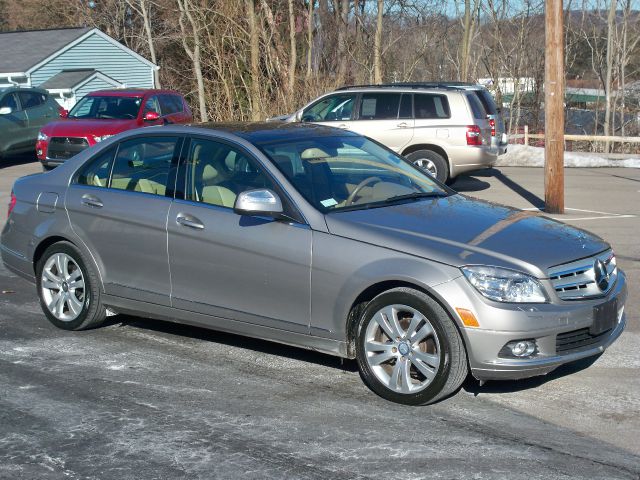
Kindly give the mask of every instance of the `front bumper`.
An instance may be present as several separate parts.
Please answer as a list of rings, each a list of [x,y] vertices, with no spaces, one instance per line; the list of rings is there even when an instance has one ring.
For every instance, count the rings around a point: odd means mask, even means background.
[[[502,304],[484,299],[461,277],[438,287],[438,293],[453,307],[465,308],[474,312],[480,324],[480,328],[465,327],[453,311],[452,313],[458,322],[466,344],[469,363],[473,376],[480,380],[511,380],[544,375],[564,364],[601,354],[620,336],[626,325],[624,306],[627,296],[626,277],[620,269],[617,282],[606,297],[579,301],[563,301],[558,299],[546,304]],[[592,327],[594,307],[615,299],[617,303],[617,312],[613,328],[597,336],[592,336],[584,344],[578,343],[570,350],[556,351],[558,335],[584,331]],[[508,342],[535,338],[538,353],[528,358],[507,358],[499,353]]]

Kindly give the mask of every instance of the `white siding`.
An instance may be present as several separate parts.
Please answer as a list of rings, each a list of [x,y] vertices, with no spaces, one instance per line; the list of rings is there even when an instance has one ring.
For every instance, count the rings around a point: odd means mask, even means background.
[[[129,87],[146,88],[153,88],[152,79],[152,68],[133,56],[109,42],[97,34],[93,34],[31,73],[32,85],[38,86],[62,70],[90,68],[97,70],[106,75]]]

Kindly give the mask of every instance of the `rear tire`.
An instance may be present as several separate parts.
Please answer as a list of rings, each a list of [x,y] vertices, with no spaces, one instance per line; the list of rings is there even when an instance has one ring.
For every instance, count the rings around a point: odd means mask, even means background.
[[[449,166],[447,160],[440,154],[431,150],[419,150],[406,155],[406,158],[417,167],[434,177],[442,183],[446,183],[449,177]]]
[[[374,392],[387,400],[408,405],[424,405],[436,402],[450,395],[459,389],[468,374],[467,356],[464,344],[456,326],[442,306],[423,292],[408,288],[396,288],[378,295],[365,308],[356,331],[356,356],[363,381]]]
[[[106,317],[106,310],[101,301],[100,283],[97,273],[92,265],[74,245],[68,242],[59,242],[47,248],[38,261],[36,267],[37,289],[42,309],[49,321],[57,327],[66,330],[82,330],[96,327],[103,323]]]

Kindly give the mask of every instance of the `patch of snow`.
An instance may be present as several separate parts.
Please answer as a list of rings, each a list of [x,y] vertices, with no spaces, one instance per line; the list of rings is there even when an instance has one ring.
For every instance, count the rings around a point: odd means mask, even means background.
[[[604,158],[596,153],[574,152],[564,152],[564,167],[617,167],[640,168],[640,157],[636,155],[630,154],[628,158],[620,159],[610,159]],[[544,167],[544,148],[520,145],[509,145],[507,153],[499,157],[496,166],[508,166]]]

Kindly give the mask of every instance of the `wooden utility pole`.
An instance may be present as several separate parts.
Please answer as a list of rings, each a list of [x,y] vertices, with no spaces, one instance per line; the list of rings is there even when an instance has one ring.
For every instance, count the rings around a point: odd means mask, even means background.
[[[545,97],[545,212],[550,213],[564,213],[564,85],[563,0],[545,0],[545,81],[544,85]]]

